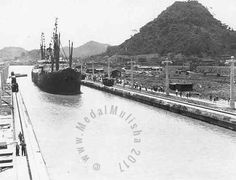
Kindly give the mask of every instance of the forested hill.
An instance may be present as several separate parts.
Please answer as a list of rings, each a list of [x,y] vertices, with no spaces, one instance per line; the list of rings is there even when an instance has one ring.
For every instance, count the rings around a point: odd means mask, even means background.
[[[157,18],[143,26],[138,33],[118,46],[109,47],[107,51],[108,54],[116,54],[114,53],[123,54],[139,54],[158,53],[163,56],[169,53],[178,54],[182,54],[187,56],[191,55],[199,57],[212,57],[224,54],[234,54],[236,51],[236,32],[229,27],[213,17],[206,7],[196,1],[191,1],[183,2],[177,1],[160,14]]]

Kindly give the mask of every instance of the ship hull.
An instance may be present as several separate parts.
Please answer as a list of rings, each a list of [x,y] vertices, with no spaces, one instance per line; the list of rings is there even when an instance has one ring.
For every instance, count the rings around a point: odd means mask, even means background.
[[[49,72],[38,69],[33,69],[31,74],[32,76],[32,80],[40,89],[44,91],[52,94],[69,95],[73,95],[81,93],[80,89],[81,83],[81,74],[75,70],[70,68],[69,68],[54,72]]]

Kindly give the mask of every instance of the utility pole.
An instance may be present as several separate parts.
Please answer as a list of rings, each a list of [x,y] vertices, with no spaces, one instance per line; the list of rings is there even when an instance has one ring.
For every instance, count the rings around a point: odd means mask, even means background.
[[[1,80],[0,84],[1,88],[0,86],[0,108],[2,105],[2,99],[3,85],[3,76],[2,78],[3,73],[1,71],[0,73],[0,82]]]
[[[134,84],[133,71],[133,57],[131,57],[131,88],[133,89]]]
[[[94,78],[94,61],[92,61],[92,78]]]
[[[108,57],[108,77],[110,80],[110,57]]]
[[[83,66],[83,62],[81,58],[80,62],[81,60],[81,73],[82,75]]]
[[[171,62],[173,61],[170,61],[167,57],[165,61],[162,61],[162,64],[165,64],[166,80],[165,83],[165,89],[166,95],[169,95],[169,64],[173,63]]]
[[[229,64],[230,64],[230,106],[233,110],[235,107],[235,100],[234,96],[235,92],[234,87],[234,66],[235,60],[234,55],[233,57],[232,55],[230,60],[226,60],[226,63]]]

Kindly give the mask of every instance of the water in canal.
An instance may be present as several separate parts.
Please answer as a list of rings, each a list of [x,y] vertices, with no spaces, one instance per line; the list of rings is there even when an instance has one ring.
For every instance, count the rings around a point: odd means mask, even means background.
[[[87,180],[135,180],[139,179],[146,180],[176,180],[174,179],[188,180],[197,179],[232,180],[236,179],[236,133],[216,126],[204,123],[199,121],[126,99],[103,92],[82,86],[82,94],[73,96],[64,96],[54,95],[43,92],[36,87],[31,81],[30,73],[31,67],[17,66],[11,68],[17,73],[29,73],[28,78],[18,78],[20,90],[26,104],[46,162],[50,176],[52,180],[76,180],[80,179]]]

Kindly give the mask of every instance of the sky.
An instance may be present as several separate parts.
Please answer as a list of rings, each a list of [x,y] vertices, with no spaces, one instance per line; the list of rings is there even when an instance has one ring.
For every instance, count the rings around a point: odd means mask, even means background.
[[[58,20],[58,27],[61,34],[61,41],[63,46],[68,46],[68,40],[72,40],[75,48],[91,40],[112,45],[118,45],[139,31],[140,28],[157,17],[160,13],[175,2],[174,0],[0,0],[0,48],[11,46],[22,47],[28,50],[39,48],[41,32],[45,33],[46,44],[48,44],[52,36],[55,19],[57,16]],[[236,30],[236,0],[200,0],[198,1],[207,7],[214,16],[216,18]]]

